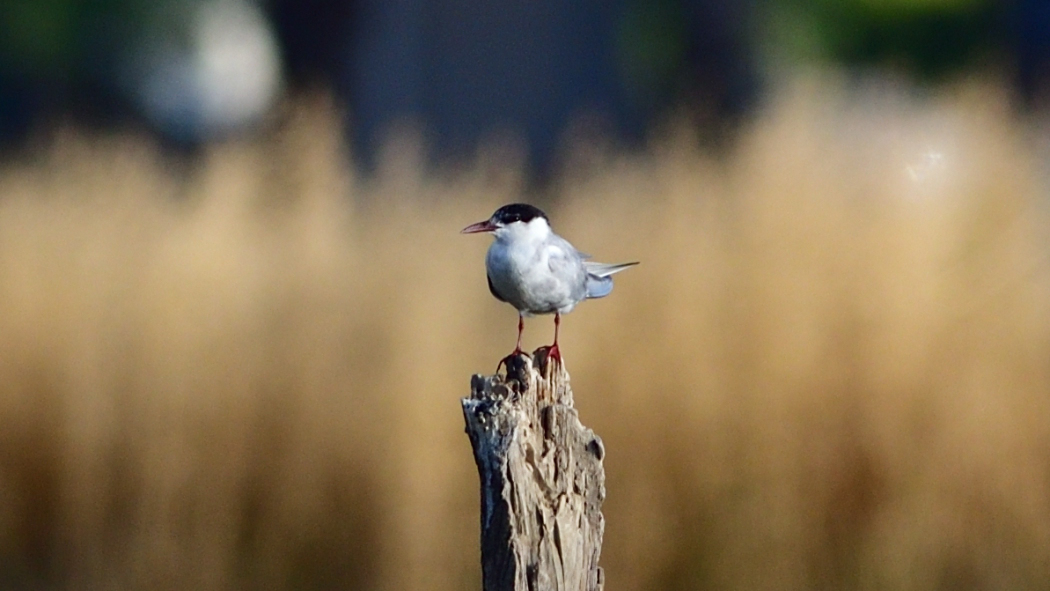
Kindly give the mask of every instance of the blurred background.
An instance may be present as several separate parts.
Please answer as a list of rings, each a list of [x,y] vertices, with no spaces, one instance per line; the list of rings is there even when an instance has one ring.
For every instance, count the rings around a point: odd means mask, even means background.
[[[328,93],[341,108],[355,162],[369,170],[377,165],[377,152],[392,133],[424,133],[427,163],[440,166],[468,161],[480,147],[505,144],[527,160],[530,178],[543,179],[559,169],[565,138],[588,133],[635,148],[670,110],[687,113],[703,130],[702,141],[717,143],[799,64],[833,64],[853,70],[887,69],[919,82],[939,82],[971,70],[994,71],[1026,104],[1042,95],[1050,59],[1050,6],[1044,1],[930,0],[747,0],[740,2],[688,0],[497,3],[474,1],[258,0],[42,0],[35,2],[5,2],[0,11],[0,141],[16,147],[41,126],[61,122],[106,129],[140,129],[177,148],[197,148],[210,141],[260,130],[281,101],[309,89]]]
[[[0,3],[0,587],[7,589],[480,589],[478,481],[459,406],[473,373],[489,373],[513,345],[517,314],[487,293],[482,262],[488,239],[457,234],[504,203],[527,200],[548,209],[556,230],[603,261],[641,260],[607,299],[583,306],[565,319],[561,343],[582,421],[605,439],[608,496],[603,564],[610,589],[1042,589],[1050,578],[1050,264],[1048,245],[1050,2],[1039,0],[690,0],[539,2],[319,0],[15,0]],[[554,323],[542,316],[525,324],[529,349],[550,342]]]

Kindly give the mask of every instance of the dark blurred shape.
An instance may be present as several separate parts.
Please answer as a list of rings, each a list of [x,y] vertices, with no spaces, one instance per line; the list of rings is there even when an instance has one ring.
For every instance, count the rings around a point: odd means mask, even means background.
[[[521,133],[528,143],[531,160],[543,169],[548,163],[559,134],[574,114],[601,114],[620,123],[625,131],[639,128],[637,114],[632,112],[617,82],[614,37],[616,13],[600,0],[565,2],[493,3],[482,0],[447,0],[436,4],[423,0],[381,1],[370,2],[354,35],[354,49],[347,73],[355,118],[355,143],[359,153],[367,159],[396,121],[408,119],[422,124],[436,157],[447,160],[467,156],[487,134]]]
[[[1030,106],[1045,105],[1050,98],[1050,0],[1017,0],[1009,13],[1009,28],[1013,44],[1011,49],[1016,61],[1016,83],[1024,101]]]
[[[81,117],[86,121],[109,121],[112,110],[120,108],[120,101],[111,96],[115,41],[125,36],[136,13],[133,0],[99,0],[90,4],[64,0],[39,0],[32,2],[0,2],[0,145],[9,146],[17,143],[35,126],[48,119],[73,115]]]
[[[338,80],[347,62],[351,31],[361,4],[358,0],[275,0],[268,5],[275,29],[282,43],[285,66],[292,84],[300,87],[320,85],[327,86]],[[336,88],[342,95],[346,88]]]
[[[706,105],[718,116],[743,110],[753,92],[755,77],[745,36],[749,3],[662,0],[654,3],[631,0],[603,1],[504,3],[471,0],[362,2],[359,21],[354,23],[345,77],[353,112],[355,148],[366,164],[391,128],[406,120],[423,126],[434,160],[454,160],[471,155],[487,138],[520,134],[527,142],[531,162],[541,175],[549,169],[568,126],[580,119],[614,139],[633,141],[640,139],[654,117],[681,98]]]

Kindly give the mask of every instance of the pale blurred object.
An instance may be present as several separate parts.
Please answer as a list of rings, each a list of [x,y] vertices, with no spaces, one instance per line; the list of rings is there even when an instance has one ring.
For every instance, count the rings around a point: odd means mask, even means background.
[[[942,170],[944,167],[944,153],[934,150],[927,150],[913,163],[905,166],[905,170],[912,181],[921,182],[927,179],[930,175]]]
[[[213,0],[182,5],[190,10],[185,23],[161,18],[144,39],[143,45],[130,60],[132,96],[148,120],[165,134],[179,141],[200,142],[247,130],[259,124],[279,96],[283,86],[278,45],[270,25],[258,5],[242,0]]]

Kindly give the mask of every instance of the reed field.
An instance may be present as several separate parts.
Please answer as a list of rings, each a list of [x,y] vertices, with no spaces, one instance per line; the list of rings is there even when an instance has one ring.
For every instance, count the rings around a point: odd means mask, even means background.
[[[582,421],[605,439],[608,496],[603,564],[609,590],[1043,589],[1050,580],[1050,264],[1046,160],[1037,117],[1021,118],[994,84],[959,84],[932,93],[824,78],[803,80],[776,92],[724,150],[713,154],[689,124],[676,120],[660,128],[643,151],[569,142],[562,170],[541,201],[558,231],[601,262],[643,261],[620,276],[610,298],[583,304],[563,320],[561,344]],[[534,199],[511,151],[482,150],[475,162],[452,170],[427,168],[411,138],[392,142],[373,177],[353,173],[337,114],[323,98],[298,99],[264,137],[220,144],[177,166],[142,136],[58,129],[0,166],[0,589],[480,590],[478,481],[459,406],[473,373],[489,373],[514,346],[516,314],[486,289],[483,260],[490,239],[457,233],[504,203]],[[526,320],[527,348],[548,344],[554,333],[550,316]]]

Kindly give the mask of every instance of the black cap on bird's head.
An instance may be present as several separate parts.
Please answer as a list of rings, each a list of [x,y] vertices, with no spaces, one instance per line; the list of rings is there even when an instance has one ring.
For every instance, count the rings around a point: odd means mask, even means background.
[[[543,218],[549,222],[549,219],[543,211],[536,207],[528,204],[520,203],[515,203],[501,207],[492,215],[491,219],[497,223],[504,225],[519,221],[527,223],[536,218]]]
[[[537,218],[542,218],[549,223],[549,219],[543,211],[532,205],[521,203],[515,203],[501,207],[487,220],[473,224],[463,229],[461,233],[491,232],[516,222],[528,223]]]

